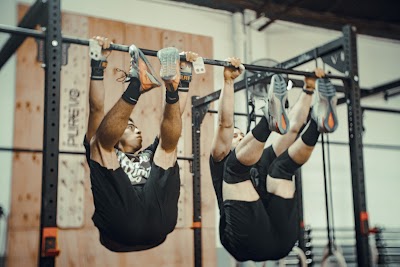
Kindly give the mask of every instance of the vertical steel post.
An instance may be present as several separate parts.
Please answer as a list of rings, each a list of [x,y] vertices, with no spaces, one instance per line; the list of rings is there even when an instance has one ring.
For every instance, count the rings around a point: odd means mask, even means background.
[[[39,258],[39,266],[54,266],[55,262],[55,258],[58,254],[57,243],[57,226],[56,222],[57,212],[57,195],[58,173],[59,145],[60,86],[62,34],[61,33],[61,13],[60,0],[49,0],[47,4],[48,23],[46,28],[45,51],[45,82],[44,105],[43,152],[42,177],[42,197],[41,212],[40,235]]]
[[[372,266],[370,253],[368,236],[369,232],[368,215],[366,207],[366,201],[364,173],[363,148],[362,137],[362,111],[360,103],[361,94],[359,84],[357,56],[357,48],[356,31],[354,27],[348,26],[343,27],[346,73],[350,79],[344,81],[346,95],[348,107],[348,124],[350,149],[351,167],[353,195],[353,200],[356,240],[357,258],[358,266],[367,267]]]
[[[201,125],[205,115],[209,108],[209,104],[205,103],[198,105],[194,104],[198,97],[199,96],[192,96],[192,146],[193,160],[192,164],[193,180],[193,225],[192,227],[194,231],[194,267],[202,267],[202,229],[201,220],[202,222],[201,213],[201,154],[200,139]]]
[[[193,219],[194,241],[194,267],[202,267],[202,247],[201,224],[201,185],[200,181],[201,177],[200,152],[200,129],[202,121],[199,108],[192,105],[192,145],[193,161],[192,165],[193,177]],[[192,98],[192,103],[198,98],[194,96]]]

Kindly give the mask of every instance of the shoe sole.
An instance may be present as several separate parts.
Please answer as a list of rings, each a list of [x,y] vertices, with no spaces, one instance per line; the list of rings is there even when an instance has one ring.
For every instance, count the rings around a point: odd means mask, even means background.
[[[161,86],[161,82],[156,78],[154,69],[141,50],[139,48],[139,57],[145,64],[147,69],[146,71],[146,75],[149,80],[150,83],[152,88]]]
[[[131,64],[138,64],[139,56],[139,51],[140,51],[136,46],[132,44],[129,48],[129,54],[131,58],[129,74],[126,78],[125,82],[130,82],[132,78],[138,78],[139,80],[139,75],[138,66],[134,66]],[[132,59],[133,58],[135,59]]]
[[[179,62],[179,58],[180,58],[178,49],[173,47],[169,47],[158,51],[157,56],[160,61],[161,66],[160,70],[160,74],[161,78],[165,81],[172,81],[176,78],[177,72],[177,65]]]
[[[133,47],[132,51],[130,47],[129,52],[131,58],[136,58],[132,61],[136,62],[136,66],[133,66],[131,61],[131,67],[129,72],[129,76],[126,78],[125,82],[130,82],[132,78],[139,78],[141,82],[141,93],[147,92],[157,87],[161,86],[161,84],[155,76],[154,73],[155,73],[151,65],[144,54],[140,49],[133,45],[134,49]],[[145,69],[145,71],[140,72],[139,68],[143,70]]]
[[[331,82],[327,79],[317,79],[317,87],[319,98],[318,110],[316,111],[316,115],[318,123],[318,131],[325,133],[330,133],[336,130],[338,126],[338,121],[336,109],[337,99],[336,93],[336,89]]]
[[[269,127],[271,131],[275,131],[281,134],[286,134],[290,127],[288,117],[284,106],[287,98],[287,92],[286,83],[284,79],[281,75],[276,74],[272,77],[268,93],[268,103]]]

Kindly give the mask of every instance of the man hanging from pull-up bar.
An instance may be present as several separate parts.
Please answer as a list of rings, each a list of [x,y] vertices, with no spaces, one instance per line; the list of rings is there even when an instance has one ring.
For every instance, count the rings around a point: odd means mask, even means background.
[[[219,100],[218,123],[212,146],[210,160],[211,175],[220,211],[220,241],[226,249],[236,260],[241,261],[251,260],[256,261],[275,260],[283,258],[290,252],[298,237],[299,224],[295,198],[295,187],[292,179],[294,172],[308,160],[312,152],[321,132],[333,132],[337,127],[336,104],[337,100],[335,88],[328,79],[323,78],[324,72],[318,68],[315,73],[319,80],[311,77],[305,77],[305,86],[298,100],[287,117],[284,106],[287,98],[286,82],[281,75],[273,75],[269,87],[266,105],[263,110],[265,116],[261,119],[254,129],[245,136],[239,129],[234,127],[234,81],[244,69],[238,58],[229,58],[234,68],[225,67],[224,72],[224,84]],[[272,130],[281,134],[273,141],[272,145],[264,149],[265,144]],[[300,138],[297,138],[307,121],[313,94],[315,97],[311,117]]]
[[[158,246],[175,227],[177,220],[177,205],[180,192],[180,180],[176,149],[182,126],[181,116],[185,105],[191,76],[192,62],[197,58],[197,54],[190,52],[186,53],[187,62],[180,62],[180,57],[176,48],[166,48],[159,51],[157,55],[161,64],[160,75],[166,86],[166,98],[159,136],[155,138],[154,143],[140,152],[142,144],[141,132],[135,125],[130,116],[141,95],[161,85],[156,77],[150,64],[142,52],[134,45],[129,46],[129,53],[131,57],[130,70],[126,80],[129,83],[126,90],[108,113],[104,114],[104,99],[105,91],[103,81],[104,70],[107,65],[107,58],[110,53],[110,41],[106,38],[97,36],[89,42],[91,51],[96,47],[101,48],[101,55],[91,52],[91,77],[89,91],[89,99],[90,109],[87,132],[84,141],[87,160],[89,164],[91,183],[95,209],[92,219],[99,230],[101,244],[110,250],[117,252],[139,251]]]

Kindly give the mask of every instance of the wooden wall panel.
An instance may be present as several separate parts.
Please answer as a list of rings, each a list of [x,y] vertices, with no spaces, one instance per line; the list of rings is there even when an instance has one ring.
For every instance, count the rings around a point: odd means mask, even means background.
[[[15,100],[16,99],[15,109],[14,140],[14,146],[16,147],[41,149],[43,142],[43,122],[44,76],[44,71],[41,67],[42,63],[38,62],[36,58],[37,54],[37,47],[35,39],[31,38],[27,38],[18,50],[17,57],[17,66],[24,66],[24,68],[17,68],[16,83],[16,88],[23,88],[23,90],[16,90]],[[23,15],[27,10],[26,6],[20,8],[19,18],[23,17]],[[24,51],[23,53],[19,53],[19,51]]]
[[[68,51],[68,64],[62,67],[61,71],[60,110],[60,151],[66,151],[83,152],[82,141],[87,127],[87,123],[88,83],[89,68],[88,63],[88,47],[75,45],[70,45]],[[64,14],[62,24],[63,34],[84,38],[88,37],[88,18],[76,15]]]
[[[104,81],[105,91],[105,108],[106,112],[113,106],[120,97],[127,84],[119,82],[115,81],[123,74],[121,72],[117,72],[116,68],[122,69],[126,71],[129,70],[129,60],[126,53],[122,53],[117,51],[113,51],[108,58],[108,65],[105,71]],[[124,23],[106,20],[95,18],[89,18],[89,32],[87,38],[91,38],[94,36],[104,36],[110,38],[112,42],[120,44],[124,44],[124,40],[125,30],[124,32],[125,25]],[[89,61],[87,64],[89,68]]]
[[[56,266],[145,266],[182,267],[193,266],[193,232],[190,228],[193,219],[192,200],[192,176],[189,170],[189,162],[180,161],[183,191],[181,208],[183,212],[181,226],[168,236],[164,244],[147,251],[131,253],[112,253],[99,244],[99,234],[91,219],[94,209],[87,164],[85,167],[84,192],[84,224],[80,229],[59,229],[59,246],[62,253],[57,257]],[[37,261],[39,229],[39,211],[40,207],[42,154],[14,153],[12,195],[12,207],[9,221],[8,266],[35,266]],[[128,45],[132,43],[141,48],[159,50],[168,43],[181,49],[198,52],[203,57],[212,58],[212,38],[189,34],[77,15],[63,13],[63,34],[88,38],[97,35],[107,36],[115,43]],[[36,46],[34,40],[28,39],[18,51],[15,127],[14,147],[42,148],[44,73],[40,63],[36,62]],[[202,195],[203,241],[203,266],[216,266],[215,235],[215,198],[209,173],[208,160],[213,129],[213,117],[208,113],[202,126]],[[143,146],[150,144],[158,132],[164,103],[165,88],[161,87],[141,96],[139,103],[133,112],[132,117],[143,133]],[[62,69],[61,89],[78,88],[87,100],[90,69],[89,65],[88,48],[71,45],[69,52],[69,64]],[[180,156],[191,156],[191,114],[190,95],[203,96],[213,91],[213,72],[211,66],[206,66],[207,73],[203,75],[194,75],[186,108],[183,117],[183,129],[179,147]],[[116,81],[121,74],[116,71],[117,68],[129,70],[129,54],[115,51],[108,57],[109,64],[105,73],[106,111],[118,100],[127,85]],[[159,70],[159,60],[155,57],[148,57],[158,76]],[[22,5],[19,10],[21,16],[28,9]],[[87,117],[88,107],[84,111]],[[84,151],[82,146],[77,151]]]
[[[87,128],[87,116],[88,90],[87,90],[89,70],[88,65],[88,47],[83,46],[71,45],[68,50],[68,64],[62,67],[61,72],[60,109],[60,128],[59,147],[60,151],[64,151],[83,152],[82,142]],[[81,228],[84,224],[85,204],[85,190],[84,186],[86,178],[85,171],[86,157],[77,155],[59,154],[59,175],[57,205],[57,225],[62,228]],[[62,21],[63,33],[67,35],[86,38],[88,35],[88,18],[75,15],[65,14]]]
[[[142,95],[141,96],[138,103],[133,112],[132,117],[139,128],[142,132],[143,140],[143,147],[145,147],[153,142],[154,138],[159,132],[159,128],[162,115],[162,111],[164,95],[164,89],[160,87],[152,90]],[[159,45],[161,42],[160,30],[149,27],[134,25],[127,25],[125,27],[125,38],[124,43],[128,45],[133,44],[140,48],[144,48],[154,50],[158,50]],[[155,57],[147,57],[155,72],[160,81],[159,74],[159,60]],[[128,54],[124,54],[126,58],[125,63],[126,68],[128,68],[130,59]]]
[[[26,266],[33,266],[36,264],[38,255],[38,243],[40,216],[42,158],[41,153],[13,153],[13,173],[11,185],[12,189],[11,198],[11,208],[8,227],[8,256],[7,263],[9,267]],[[42,149],[43,127],[44,72],[41,67],[42,63],[36,61],[37,49],[36,41],[28,37],[18,50],[17,56],[16,89],[15,95],[16,99],[15,108],[14,139],[13,143],[14,147],[21,148]],[[18,15],[20,19],[26,11],[28,7],[21,7]]]
[[[11,211],[9,219],[9,231],[27,231],[38,230],[40,221],[41,181],[42,159],[41,153],[14,153],[13,158],[13,172],[11,202]],[[13,248],[11,245],[17,245],[10,242],[11,249]]]
[[[38,247],[39,233],[38,229],[30,230],[23,229],[25,230],[10,230],[8,235],[9,241],[8,239],[9,246],[7,262],[7,267],[37,266],[38,256]],[[12,244],[15,247],[11,247]],[[18,247],[15,245],[18,244]]]

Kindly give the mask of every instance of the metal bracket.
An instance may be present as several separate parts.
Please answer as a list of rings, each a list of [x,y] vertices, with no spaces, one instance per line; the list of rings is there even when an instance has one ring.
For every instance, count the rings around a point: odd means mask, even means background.
[[[40,62],[44,63],[45,61],[45,50],[44,45],[45,47],[45,42],[44,40],[36,39],[35,40],[37,44],[37,61]],[[66,43],[62,43],[61,52],[61,56],[62,62],[60,63],[64,66],[68,64],[68,52],[70,45],[71,44]]]
[[[344,73],[346,69],[344,52],[342,51],[336,51],[333,53],[322,57],[320,58],[324,61],[323,62],[342,73]]]
[[[208,103],[200,106],[198,106],[192,109],[194,113],[193,115],[192,115],[195,120],[192,123],[199,128],[209,108],[210,103]],[[192,98],[192,102],[199,98],[195,96],[193,97]]]

